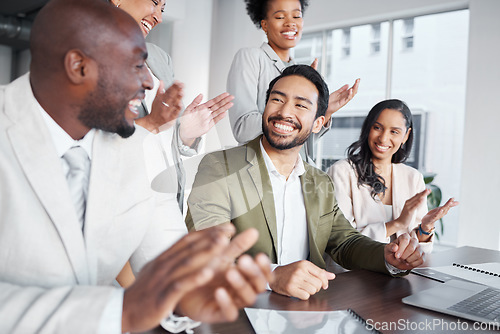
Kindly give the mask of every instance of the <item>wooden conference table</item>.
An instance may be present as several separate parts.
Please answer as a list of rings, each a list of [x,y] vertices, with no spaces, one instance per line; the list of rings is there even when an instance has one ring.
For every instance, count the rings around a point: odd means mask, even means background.
[[[307,302],[287,297],[271,292],[262,293],[253,307],[269,309],[311,311],[326,311],[352,309],[366,320],[370,319],[372,324],[387,324],[385,328],[376,327],[384,333],[424,333],[429,331],[416,328],[415,326],[423,326],[427,323],[440,323],[445,325],[433,326],[434,331],[443,333],[476,332],[473,328],[473,322],[455,317],[403,304],[401,299],[415,292],[438,286],[442,283],[423,277],[414,274],[410,274],[402,278],[392,278],[386,275],[363,270],[347,271],[335,264],[328,269],[338,274],[336,278],[331,282],[329,288],[313,296]],[[492,262],[500,262],[500,252],[496,251],[472,247],[462,247],[427,255],[425,266],[445,266],[454,263],[468,264]],[[226,333],[231,334],[255,333],[244,312],[241,310],[239,317],[235,322],[212,325],[204,324],[193,331],[199,334],[218,333],[222,334]],[[412,325],[394,327],[387,330],[389,322],[397,323],[404,319],[404,323],[412,322]],[[163,329],[157,328],[151,333],[167,333]],[[500,333],[493,330],[485,330],[480,333]]]

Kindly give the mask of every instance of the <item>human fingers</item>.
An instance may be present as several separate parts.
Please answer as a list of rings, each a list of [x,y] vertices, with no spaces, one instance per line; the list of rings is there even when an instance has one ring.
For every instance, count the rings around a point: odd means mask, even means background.
[[[206,102],[204,105],[212,111],[212,113],[216,113],[217,114],[221,112],[225,111],[229,109],[228,105],[231,104],[232,107],[232,103],[231,102],[234,98],[234,96],[227,93],[223,93],[215,98]]]
[[[314,69],[317,70],[318,64],[318,58],[315,58],[313,62],[312,62],[310,66]]]
[[[356,79],[354,84],[351,88],[352,92],[352,96],[356,95],[358,91],[360,82],[360,78]]]
[[[331,93],[329,99],[333,102],[337,100],[342,94],[348,90],[349,86],[350,85],[346,84],[344,85],[335,91]]]
[[[245,278],[257,293],[264,291],[266,289],[269,278],[268,271],[270,271],[270,266],[268,261],[267,268],[261,268],[256,260],[252,259],[249,255],[243,255],[238,259],[236,267],[239,271]]]
[[[318,267],[312,263],[308,261],[308,266],[307,271],[308,269],[309,274],[320,280],[321,284],[319,288],[327,289],[328,287],[328,283],[329,279],[333,279],[336,276],[332,273],[327,272],[327,271]]]
[[[200,104],[203,98],[203,95],[201,94],[195,97],[195,98],[185,109],[184,114],[188,114],[195,111],[197,106]]]
[[[406,233],[404,233],[397,238],[395,242],[397,245],[398,246],[396,252],[395,250],[394,257],[397,259],[401,259],[403,255],[403,254],[411,240],[411,237]]]
[[[169,107],[173,109],[178,109],[182,108],[182,99],[184,94],[183,90],[184,86],[182,83],[176,81],[161,95],[161,99],[162,103],[165,107]]]
[[[227,238],[222,232],[217,234],[210,231],[202,230],[198,238],[192,238],[186,242],[181,243],[182,248],[169,249],[160,255],[157,259],[153,260],[148,272],[161,286],[161,281],[167,277],[170,279],[175,279],[193,271],[199,270],[204,267],[211,267],[210,264],[213,258],[221,257],[223,252],[229,242]],[[177,242],[174,247],[178,245]]]
[[[404,208],[411,211],[412,210],[416,209],[425,199],[430,193],[430,189],[426,189],[419,193],[418,193],[406,201],[405,204]]]
[[[259,253],[254,258],[261,271],[264,275],[267,281],[267,282],[272,283],[274,280],[274,275],[271,269],[270,263],[271,264],[269,257],[263,253]]]
[[[220,316],[221,320],[228,321],[233,321],[237,319],[238,315],[238,308],[235,304],[229,293],[223,288],[217,288],[215,292],[215,299],[220,309]]]
[[[210,108],[221,101],[230,96],[233,96],[226,92],[224,92],[213,98],[209,100],[202,104],[204,105],[209,108]]]
[[[158,325],[160,321],[173,311],[181,298],[190,291],[207,283],[213,276],[213,271],[208,268],[195,271],[174,281],[166,279],[169,283],[163,287],[153,284],[145,284],[139,279],[131,286],[124,291],[123,299],[122,318],[122,330],[128,332],[142,332],[152,328]]]
[[[321,290],[325,283],[325,278],[323,274],[323,270],[315,265],[309,261],[300,261],[295,263],[294,262],[295,269],[292,273],[292,279],[289,285],[294,289],[300,294],[306,291],[307,295],[299,296],[298,297],[305,300],[309,298],[310,296],[315,294]]]
[[[165,93],[165,88],[164,81],[162,80],[159,81],[159,86],[157,91],[156,94],[155,98],[156,98]]]
[[[405,260],[406,263],[413,268],[420,266],[424,261],[424,253],[419,244],[417,242],[417,244],[413,252],[410,254],[408,256]]]
[[[227,115],[227,112],[225,111],[220,113],[212,119],[213,125],[217,124],[217,123]],[[232,103],[231,105],[228,109],[231,107],[232,107]]]
[[[258,239],[259,233],[255,228],[250,228],[234,236],[231,241],[227,247],[224,252],[224,256],[231,260],[231,262],[252,247]]]
[[[416,249],[420,247],[418,239],[410,236],[410,235],[406,233],[397,238],[401,239],[404,241],[399,243],[399,249],[397,253],[401,254],[399,258],[400,260],[404,260],[405,261],[414,253]]]
[[[239,307],[243,307],[255,303],[256,298],[258,293],[264,290],[256,290],[253,285],[251,281],[240,271],[234,267],[232,267],[225,273],[225,277],[227,284],[225,287],[226,290],[231,293],[234,303]]]

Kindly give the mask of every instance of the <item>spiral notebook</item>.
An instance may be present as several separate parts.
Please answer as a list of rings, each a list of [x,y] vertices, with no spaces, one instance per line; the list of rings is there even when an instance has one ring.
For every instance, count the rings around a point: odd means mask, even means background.
[[[498,289],[500,289],[500,263],[493,263],[471,264],[466,265],[454,263],[450,266],[421,268],[417,268],[412,271],[416,274],[439,281],[444,282],[448,281],[451,279],[459,279],[466,280],[485,285]]]
[[[246,314],[256,334],[308,334],[313,333],[320,334],[343,333],[347,334],[380,333],[355,312],[351,309],[334,311],[288,311],[265,309],[249,308],[245,308]]]

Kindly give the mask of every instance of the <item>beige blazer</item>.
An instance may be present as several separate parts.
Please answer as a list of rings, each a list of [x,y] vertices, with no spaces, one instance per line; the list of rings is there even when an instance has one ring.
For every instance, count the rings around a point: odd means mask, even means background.
[[[110,286],[128,259],[135,271],[167,247],[172,235],[169,229],[167,212],[157,211],[155,198],[145,175],[144,159],[138,158],[142,153],[142,137],[140,132],[127,139],[101,131],[95,133],[85,224],[83,234],[79,225],[60,161],[31,89],[28,74],[0,89],[0,333],[95,333],[105,307],[114,288]],[[153,221],[153,214],[159,219]]]
[[[385,223],[392,219],[388,219],[384,206],[377,196],[374,200],[370,195],[371,188],[365,185],[358,187],[358,179],[355,171],[347,160],[340,160],[329,168],[328,173],[332,179],[335,185],[337,199],[340,207],[346,218],[351,224],[354,227],[363,234],[375,240],[382,242],[390,242],[391,238],[386,236],[387,232]],[[402,164],[392,164],[392,210],[393,220],[399,217],[406,201],[419,192],[423,191],[425,187],[422,174],[412,167]],[[404,232],[413,233],[415,229],[420,223],[422,218],[428,211],[426,201],[418,209],[412,220],[407,231],[401,231],[396,234],[397,237]],[[432,238],[431,242],[421,243],[421,246],[426,253],[432,252]]]

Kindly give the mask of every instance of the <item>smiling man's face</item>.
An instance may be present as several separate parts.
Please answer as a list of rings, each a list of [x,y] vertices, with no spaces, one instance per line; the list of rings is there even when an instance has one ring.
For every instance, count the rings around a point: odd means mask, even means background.
[[[268,143],[274,148],[280,150],[290,149],[301,145],[305,142],[312,132],[316,133],[321,129],[322,123],[316,116],[318,97],[318,91],[315,85],[307,79],[298,75],[289,75],[278,80],[272,88],[266,106],[263,116],[263,133]]]

